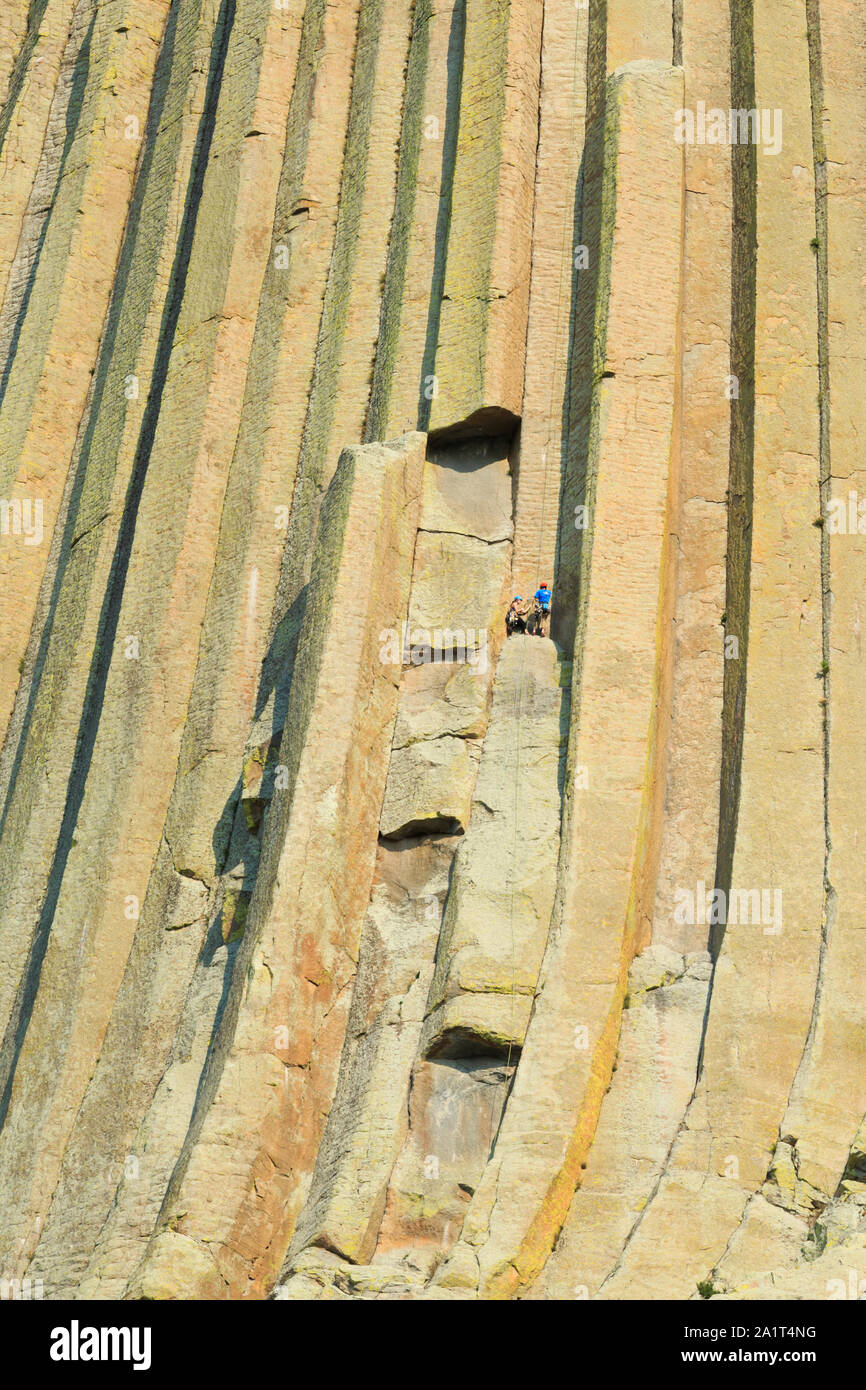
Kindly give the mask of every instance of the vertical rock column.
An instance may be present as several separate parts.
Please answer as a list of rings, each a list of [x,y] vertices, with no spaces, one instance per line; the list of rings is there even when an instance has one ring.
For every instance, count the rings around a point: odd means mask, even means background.
[[[586,115],[587,77],[588,7],[577,7],[572,0],[547,0],[544,10],[538,141],[532,239],[532,262],[526,344],[526,367],[520,436],[515,511],[514,593],[532,594],[542,579],[553,582],[561,486],[567,448],[567,388],[578,276],[588,266],[580,244],[579,198]]]
[[[324,169],[310,159],[305,177],[311,190],[320,182],[339,198],[328,260],[319,264],[321,307],[314,340],[309,322],[298,325],[305,342],[315,353],[303,361],[310,373],[304,393],[294,391],[286,403],[286,416],[274,420],[279,441],[289,419],[300,428],[289,479],[291,506],[272,621],[273,640],[264,671],[264,683],[274,687],[253,735],[252,752],[267,727],[267,736],[280,729],[297,636],[321,498],[345,443],[363,438],[373,371],[389,236],[394,206],[405,70],[411,30],[411,0],[376,0],[360,8],[357,0],[335,7],[316,1],[326,36],[338,40],[330,50],[332,94],[322,82],[316,48],[310,50],[321,119],[320,136],[328,142],[318,157],[329,162]],[[298,250],[304,251],[304,219],[316,211],[303,196],[295,206]],[[346,61],[347,26],[357,18],[353,60]],[[347,112],[333,100],[351,77],[351,93]],[[294,373],[294,346],[288,337],[282,346]],[[289,307],[298,294],[306,291],[296,284]],[[296,242],[290,244],[292,270]]]
[[[193,155],[199,133],[206,74],[196,69],[200,47],[211,48],[214,22],[200,22],[196,6],[173,11],[166,32],[167,42],[156,75],[152,121],[130,217],[130,225],[118,273],[118,291],[107,324],[93,388],[92,409],[81,430],[76,461],[76,485],[66,501],[62,541],[47,599],[41,596],[38,665],[22,686],[0,763],[4,810],[0,860],[0,1022],[6,1028],[46,891],[65,810],[82,715],[105,614],[106,593],[116,566],[117,535],[126,505],[145,408],[145,393],[128,390],[129,384],[151,379],[159,347],[159,329],[177,250],[177,231],[192,174]]]
[[[731,263],[720,250],[729,243],[731,222],[731,151],[728,144],[690,143],[684,145],[686,179],[681,347],[683,384],[680,447],[677,587],[671,727],[666,770],[666,807],[652,941],[688,953],[706,947],[704,929],[675,923],[676,890],[714,881],[718,827],[724,634],[720,625],[725,609],[726,502],[729,476],[731,398],[741,390],[730,361]],[[691,0],[683,12],[684,107],[694,113],[699,102],[727,113],[730,103],[730,17],[711,0]]]
[[[190,1133],[163,1210],[163,1229],[151,1246],[133,1288],[160,1297],[166,1286],[190,1298],[222,1284],[231,1296],[260,1293],[275,1279],[307,1193],[325,1120],[334,1094],[359,945],[375,865],[376,831],[397,704],[399,667],[381,658],[381,631],[401,629],[407,610],[413,546],[420,511],[424,436],[410,435],[390,446],[370,445],[346,450],[323,508],[306,615],[280,754],[286,785],[272,806],[239,962]]]
[[[720,1261],[750,1200],[769,1174],[789,1095],[810,1030],[822,933],[825,841],[822,686],[822,598],[819,499],[818,322],[813,248],[815,224],[809,55],[801,8],[785,0],[770,14],[760,6],[743,6],[735,7],[732,40],[734,73],[747,74],[754,58],[754,104],[781,122],[782,151],[740,145],[734,157],[751,159],[758,259],[750,275],[748,258],[737,266],[738,293],[748,295],[754,277],[754,450],[745,452],[746,481],[753,487],[751,524],[734,583],[745,599],[746,632],[740,631],[740,660],[748,660],[743,724],[731,708],[724,726],[725,739],[742,738],[741,767],[729,756],[739,782],[739,811],[727,832],[732,840],[726,916],[712,932],[717,953],[700,1079],[657,1193],[638,1219],[616,1270],[604,1286],[605,1297],[689,1297]],[[777,39],[780,23],[798,37],[780,55]],[[769,911],[749,909],[747,895],[764,893]],[[761,1203],[751,1205],[747,1221],[762,1220]]]
[[[460,110],[467,0],[416,0],[407,72],[396,195],[366,435],[367,439],[388,438],[424,424],[429,413],[452,201],[454,166]]]
[[[832,1195],[843,1174],[852,1139],[866,1108],[866,1077],[863,1065],[864,1027],[863,981],[866,970],[866,867],[859,839],[866,821],[866,722],[863,718],[864,664],[862,637],[866,559],[866,469],[862,455],[866,408],[861,387],[866,335],[866,295],[859,237],[866,205],[862,174],[866,152],[866,128],[861,97],[866,20],[860,8],[821,2],[808,6],[816,186],[816,257],[819,281],[818,322],[822,422],[821,487],[824,545],[823,587],[826,706],[825,752],[827,850],[823,941],[819,981],[811,1030],[781,1132],[797,1140],[798,1175],[825,1197]]]
[[[159,850],[197,657],[197,646],[214,559],[226,477],[235,440],[256,303],[268,251],[257,219],[270,226],[278,165],[265,172],[256,141],[245,139],[254,109],[268,15],[245,3],[226,11],[215,35],[199,133],[198,164],[191,179],[172,286],[137,447],[130,509],[121,521],[121,538],[135,519],[128,552],[113,566],[111,595],[104,602],[87,715],[45,900],[30,907],[38,921],[21,991],[17,1026],[4,1037],[2,1072],[10,1106],[0,1142],[0,1172],[23,1222],[29,1201],[41,1215],[53,1190],[61,1156],[103,1043],[147,895],[153,862]],[[46,1137],[36,1162],[21,1164],[19,1154],[38,1132]],[[65,1044],[59,1062],[46,1044],[61,1020]],[[36,981],[41,987],[33,1004],[27,998]],[[263,199],[258,205],[249,197],[254,187]],[[216,235],[228,224],[232,235]]]
[[[598,350],[591,441],[591,550],[586,549],[575,663],[565,808],[556,907],[526,1042],[493,1155],[467,1214],[461,1239],[435,1282],[478,1289],[484,1296],[507,1296],[538,1274],[566,1215],[592,1136],[615,1056],[626,976],[652,896],[658,832],[658,710],[663,701],[667,623],[668,514],[678,383],[676,351],[682,245],[683,156],[673,139],[674,112],[682,104],[682,73],[659,63],[632,63],[608,80]]]
[[[147,117],[149,93],[168,7],[167,0],[131,0],[120,8],[103,6],[94,12],[68,79],[68,105],[54,114],[64,139],[49,217],[29,252],[12,323],[7,325],[9,359],[2,370],[0,495],[39,515],[38,533],[0,535],[0,585],[8,603],[0,670],[0,732],[4,731],[11,711],[78,428],[88,394],[121,243]]]
[[[572,1297],[581,1286],[593,1295],[613,1267],[641,1209],[651,1195],[693,1091],[710,975],[704,925],[676,922],[677,890],[714,883],[719,811],[723,634],[720,624],[725,604],[726,491],[728,486],[731,395],[736,384],[730,378],[731,264],[719,250],[729,242],[731,221],[731,153],[729,145],[686,143],[682,303],[680,322],[682,377],[678,470],[676,596],[671,654],[673,661],[671,725],[664,770],[665,810],[652,929],[653,948],[634,961],[616,1073],[603,1103],[586,1173],[554,1253],[533,1289],[533,1297]],[[713,0],[690,0],[681,17],[685,108],[694,112],[698,101],[727,112],[730,105],[730,18]],[[611,32],[614,48],[622,41]]]
[[[430,431],[455,429],[472,433],[505,433],[521,414],[530,265],[542,5],[536,0],[467,0],[465,50],[452,209],[435,370],[437,393],[431,402]]]
[[[234,772],[240,757],[251,713],[253,672],[263,648],[267,617],[256,612],[254,601],[276,570],[274,518],[249,505],[254,487],[244,489],[244,508],[237,506],[237,479],[223,506],[216,556],[216,574],[209,591],[200,648],[188,648],[196,666],[172,796],[133,941],[96,1070],[78,1113],[32,1269],[54,1290],[74,1288],[98,1238],[113,1249],[113,1277],[134,1266],[135,1235],[140,1243],[149,1200],[152,1224],[191,1109],[195,1089],[194,1064],[182,1074],[191,1083],[187,1110],[177,1072],[170,1076],[174,1105],[143,1155],[134,1139],[144,1111],[152,1101],[155,1081],[162,1077],[182,1012],[188,1037],[206,1010],[199,991],[187,992],[207,926],[208,890],[213,878],[213,856],[220,852],[219,819],[226,796],[216,777],[234,732]],[[238,179],[238,206],[233,239],[235,254],[226,291],[226,317],[245,327],[217,351],[214,373],[226,411],[222,447],[231,447],[233,436],[224,371],[243,377],[279,177],[300,27],[300,0],[294,11],[261,10],[247,2],[238,6],[231,50],[234,78],[225,91],[232,110],[231,120],[219,125],[212,170],[217,179],[215,202],[225,214]],[[244,523],[254,530],[256,564],[243,555]],[[184,776],[189,761],[208,770],[197,779]],[[219,999],[217,965],[204,975]],[[203,688],[207,688],[209,724],[202,718]],[[161,1189],[152,1176],[168,1161]],[[97,1146],[102,1156],[98,1166],[86,1158]],[[212,460],[218,456],[219,436],[210,438]],[[233,585],[226,584],[226,572],[234,562]],[[229,480],[239,467],[236,447]],[[218,664],[219,680],[205,654]],[[210,853],[194,853],[205,842]]]
[[[301,1292],[308,1290],[314,1262],[321,1280],[335,1254],[362,1264],[399,1244],[408,1258],[417,1258],[404,1229],[393,1239],[380,1229],[393,1167],[403,1144],[417,1088],[411,1070],[416,1060],[453,856],[467,827],[482,739],[485,735],[501,622],[503,579],[510,561],[511,481],[504,441],[470,443],[432,451],[424,466],[424,495],[414,561],[408,624],[398,643],[403,664],[398,710],[384,794],[373,890],[362,933],[359,962],[337,1091],[320,1147],[309,1197],[298,1223],[285,1270],[302,1266]],[[425,541],[454,546],[439,564],[432,563]],[[298,1281],[287,1292],[297,1297]]]
[[[40,228],[48,208],[40,181],[56,179],[57,163],[63,146],[62,127],[64,96],[68,93],[80,40],[86,28],[80,23],[76,32],[72,27],[76,0],[38,0],[34,6],[25,0],[19,10],[30,11],[32,22],[21,29],[6,6],[0,24],[7,25],[7,41],[16,46],[3,54],[7,83],[0,110],[0,154],[2,158],[0,216],[0,301],[5,300],[10,273],[17,254],[19,284],[26,278],[30,258],[25,246],[18,246],[23,226]],[[12,310],[0,315],[0,324],[10,323],[18,307],[17,301]],[[52,110],[56,113],[51,125],[53,138],[44,142]],[[66,81],[57,86],[61,70],[66,73]]]

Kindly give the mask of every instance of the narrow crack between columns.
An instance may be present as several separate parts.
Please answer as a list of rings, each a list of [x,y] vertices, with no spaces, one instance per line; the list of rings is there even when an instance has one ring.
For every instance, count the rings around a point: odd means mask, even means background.
[[[672,66],[683,66],[683,6],[684,0],[672,0]]]
[[[824,96],[820,18],[820,0],[805,0],[809,62],[817,251],[816,270],[818,327],[819,445],[818,489],[821,517],[827,516],[831,485],[829,332],[828,220],[827,201],[827,163],[823,127]],[[825,524],[820,530],[823,715],[823,806],[824,818],[823,911],[815,994],[809,1029],[792,1091],[795,1096],[811,1051],[823,1000],[825,959],[830,935],[837,914],[837,895],[830,878],[831,839],[829,804],[830,753],[830,631],[832,596],[830,586],[830,537]]]

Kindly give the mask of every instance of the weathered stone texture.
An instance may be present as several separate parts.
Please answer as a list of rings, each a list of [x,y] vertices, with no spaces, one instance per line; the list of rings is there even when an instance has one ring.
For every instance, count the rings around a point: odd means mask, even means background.
[[[730,887],[781,891],[782,923],[747,920],[727,923],[715,971],[701,1077],[662,1184],[606,1293],[613,1297],[632,1296],[649,1281],[661,1296],[686,1297],[720,1259],[752,1193],[765,1179],[810,1026],[821,941],[824,851],[821,693],[815,678],[821,667],[822,602],[819,529],[813,526],[819,475],[816,381],[817,317],[815,282],[805,268],[814,221],[808,57],[805,37],[780,60],[767,25],[755,28],[756,89],[759,106],[785,107],[785,162],[758,152],[754,487],[748,636],[748,694],[742,738],[741,790]],[[678,1260],[663,1259],[657,1242],[662,1229]],[[790,241],[791,227],[799,227],[795,252]],[[766,790],[769,767],[772,771],[769,810]]]
[[[459,429],[479,435],[507,428],[519,417],[523,391],[524,351],[529,284],[534,161],[537,138],[537,110],[542,6],[538,0],[466,0],[466,31],[449,238],[435,366],[436,387],[429,418],[430,431]]]
[[[380,658],[378,633],[405,621],[411,573],[411,551],[420,510],[424,438],[416,434],[389,446],[371,445],[346,451],[323,509],[307,610],[280,753],[288,783],[267,823],[262,860],[231,993],[204,1089],[209,1103],[199,1125],[194,1123],[162,1217],[172,1229],[206,1247],[231,1294],[273,1280],[310,1181],[322,1127],[333,1097],[363,918],[372,885],[376,822],[383,792],[398,689],[394,666]],[[232,1154],[219,1205],[214,1204],[213,1164],[229,1137]],[[298,929],[288,937],[280,928],[288,910],[297,914]],[[321,724],[331,731],[327,740],[309,737]],[[156,1256],[146,1255],[143,1278]]]
[[[866,1287],[866,1166],[863,576],[866,548],[863,259],[866,18],[850,0],[4,0],[0,12],[0,1280],[31,1278],[49,1299],[538,1300],[859,1298]],[[506,606],[552,583],[551,635],[505,635]]]
[[[537,162],[532,237],[532,260],[527,324],[526,363],[518,462],[519,482],[515,510],[514,590],[533,593],[541,580],[553,578],[560,506],[560,494],[567,451],[567,405],[569,365],[578,282],[582,271],[588,271],[588,249],[584,255],[577,201],[586,119],[589,8],[575,6],[572,0],[547,0],[544,12]]]
[[[489,723],[466,837],[455,860],[443,921],[422,1046],[430,1056],[455,1047],[461,1052],[522,1045],[550,922],[559,839],[560,806],[563,774],[563,690],[570,672],[561,670],[553,642],[517,635],[506,643],[497,666]]]
[[[594,477],[593,538],[572,691],[570,743],[557,905],[529,1032],[493,1158],[471,1205],[461,1238],[477,1260],[479,1289],[486,1295],[508,1293],[537,1274],[562,1223],[588,1147],[613,1059],[628,965],[645,932],[646,886],[655,833],[654,789],[644,770],[652,767],[666,614],[660,608],[661,579],[669,546],[667,511],[672,452],[683,191],[681,149],[660,137],[650,142],[660,165],[650,165],[641,142],[647,131],[667,132],[682,91],[682,74],[661,64],[629,65],[609,80],[605,178],[608,335],[600,350],[592,465]],[[653,283],[654,292],[636,313],[628,290],[635,272]],[[620,557],[624,534],[632,543],[628,565]],[[441,1283],[451,1278],[448,1262],[436,1276]]]
[[[0,475],[0,496],[41,507],[41,537],[4,536],[0,551],[0,580],[6,599],[5,637],[0,664],[0,728],[6,728],[27,644],[42,576],[98,348],[135,176],[159,42],[168,9],[167,0],[144,0],[113,13],[103,5],[86,17],[82,6],[76,13],[78,45],[64,75],[65,102],[55,103],[53,115],[64,142],[51,159],[50,212],[30,247],[25,229],[18,244],[25,260],[7,297],[6,363],[0,423],[4,444]],[[20,323],[23,301],[29,311]]]

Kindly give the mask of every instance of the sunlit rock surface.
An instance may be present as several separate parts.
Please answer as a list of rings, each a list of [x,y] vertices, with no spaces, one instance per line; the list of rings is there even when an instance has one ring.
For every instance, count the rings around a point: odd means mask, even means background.
[[[866,1284],[866,731],[862,634],[866,565],[864,213],[866,13],[843,0],[223,0],[6,0],[0,25],[0,1279],[38,1279],[51,1299],[802,1299],[858,1297]],[[506,606],[547,580],[554,592],[550,635],[505,637]]]

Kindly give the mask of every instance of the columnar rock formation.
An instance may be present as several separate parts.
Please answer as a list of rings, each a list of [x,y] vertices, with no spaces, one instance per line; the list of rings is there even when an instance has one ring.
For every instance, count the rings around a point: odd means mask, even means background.
[[[866,872],[859,842],[866,764],[860,586],[866,573],[863,391],[866,14],[851,0],[84,0],[8,0],[0,17],[0,724],[0,1279],[40,1281],[45,1297],[178,1299],[827,1298],[866,1278]],[[505,636],[504,608],[546,579],[554,589],[551,637]]]

